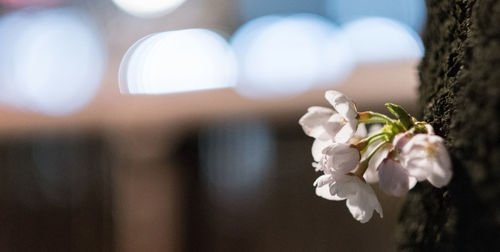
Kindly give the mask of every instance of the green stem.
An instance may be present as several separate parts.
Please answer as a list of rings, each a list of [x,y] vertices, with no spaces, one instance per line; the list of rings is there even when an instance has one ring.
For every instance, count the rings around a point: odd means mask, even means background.
[[[383,119],[379,118],[372,118],[366,119],[365,118],[357,120],[361,123],[387,123],[387,121]]]
[[[391,103],[386,103],[385,105],[390,112],[397,118],[403,127],[405,131],[410,128],[414,126],[414,121],[413,119],[404,108],[398,105]]]
[[[372,151],[368,157],[365,161],[368,162],[369,162],[369,161],[374,155],[383,145],[387,143],[387,141],[383,141],[383,142],[376,146]]]
[[[385,132],[380,132],[369,137],[361,140],[360,142],[355,145],[354,145],[359,151],[363,153],[366,149],[368,145],[372,144],[372,143],[381,139],[389,139],[389,134]]]
[[[359,116],[358,121],[361,123],[381,123],[393,125],[396,127],[401,128],[401,124],[399,126],[397,121],[383,114],[375,112],[370,111],[367,111],[363,112],[359,112],[358,114]]]
[[[395,128],[396,128],[398,132],[396,133],[407,131],[407,129],[400,120],[396,120],[392,119],[386,115],[375,112],[369,111],[365,111],[367,112],[360,112],[358,121],[362,123],[385,123],[391,125]]]
[[[354,173],[354,175],[358,176],[359,178],[363,178],[363,176],[366,171],[368,167],[368,164],[371,159],[374,155],[383,145],[387,143],[387,141],[383,141],[375,147],[366,159],[362,161],[359,165],[359,167]]]
[[[359,116],[358,121],[364,123],[393,123],[393,119],[390,118],[382,114],[370,111],[366,111],[364,112],[359,112],[358,114]]]
[[[385,132],[381,132],[376,134],[375,134],[365,139],[364,141],[367,141],[368,143],[369,144],[371,140],[377,138],[381,136],[385,136],[389,134]]]
[[[394,123],[394,120],[387,116],[383,114],[375,112],[371,112],[372,116],[372,117],[376,118],[380,118],[380,119],[385,121],[389,123]]]
[[[374,138],[373,138],[369,141],[368,142],[367,146],[368,146],[375,142],[379,140],[383,140],[383,142],[385,142],[389,141],[389,134],[385,133],[382,135],[380,135]]]

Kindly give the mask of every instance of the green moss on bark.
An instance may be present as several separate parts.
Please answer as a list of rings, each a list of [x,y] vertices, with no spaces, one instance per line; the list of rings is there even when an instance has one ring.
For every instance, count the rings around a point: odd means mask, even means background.
[[[449,186],[442,189],[436,189],[425,183],[419,185],[410,193],[401,213],[398,234],[400,251],[500,251],[500,181],[500,140],[499,135],[500,125],[498,117],[500,110],[500,1],[488,0],[449,0],[427,0],[428,18],[423,38],[426,52],[420,66],[420,109],[423,119],[433,125],[437,134],[445,137],[453,162],[454,176]]]

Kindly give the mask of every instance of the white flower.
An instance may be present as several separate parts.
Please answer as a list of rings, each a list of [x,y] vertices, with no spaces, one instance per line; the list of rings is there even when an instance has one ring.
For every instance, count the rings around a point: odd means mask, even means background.
[[[435,133],[434,134],[434,130],[433,128],[430,124],[426,123],[425,125],[426,131],[427,129],[427,134],[434,135]]]
[[[401,152],[404,147],[411,139],[412,135],[410,133],[404,132],[406,133],[400,133],[395,136],[393,140],[393,144],[395,149],[398,153]]]
[[[330,90],[325,93],[325,97],[333,107],[337,113],[332,115],[329,120],[332,127],[331,131],[335,133],[331,135],[334,136],[335,142],[347,142],[353,135],[356,131],[358,122],[358,113],[354,104],[351,100],[341,93],[336,91]]]
[[[378,168],[379,181],[379,185],[382,190],[388,194],[396,196],[404,196],[417,182],[415,178],[409,176],[407,169],[404,168],[400,161],[392,158],[386,158],[381,164]]]
[[[328,140],[332,139],[332,137],[336,133],[332,131],[332,126],[329,120],[336,112],[329,108],[322,107],[318,106],[309,107],[307,113],[299,119],[299,123],[303,128],[306,135],[313,137],[320,140]]]
[[[371,219],[374,210],[378,212],[381,218],[384,215],[380,204],[372,188],[357,177],[352,175],[344,175],[334,172],[331,174],[326,174],[319,177],[314,183],[316,187],[316,194],[319,196],[329,200],[334,200],[338,201],[342,200],[346,200],[346,204],[351,214],[354,218],[362,223],[365,223]]]
[[[362,139],[368,135],[367,129],[365,124],[363,123],[359,123],[357,127],[357,129],[353,136],[350,138],[348,142],[351,144],[358,144]]]
[[[323,150],[327,147],[334,143],[332,140],[325,140],[315,139],[315,140],[313,143],[311,150],[314,161],[319,162],[323,155]]]
[[[383,217],[383,213],[382,208],[373,190],[369,185],[365,183],[355,176],[349,176],[348,180],[343,182],[342,184],[338,183],[337,187],[342,189],[344,193],[348,194],[346,204],[350,212],[354,218],[362,223],[365,223],[371,219],[374,210],[378,212],[381,218]],[[339,193],[337,195],[341,197]],[[347,191],[350,190],[351,192]]]
[[[375,209],[381,217],[383,215],[381,206],[376,196],[371,187],[355,176],[350,174],[357,166],[360,159],[360,155],[358,150],[354,148],[349,144],[343,143],[335,143],[323,150],[323,155],[317,166],[318,169],[325,173],[321,176],[313,184],[316,188],[316,194],[319,196],[329,200],[346,200],[346,205],[354,218],[363,223],[367,222],[372,216]]]
[[[319,162],[323,156],[323,150],[331,145],[336,142],[330,141],[321,141],[317,139],[313,142],[312,149],[311,148],[313,157],[316,162]],[[359,124],[357,129],[355,133],[348,143],[351,144],[355,144],[359,143],[360,140],[367,135],[366,125],[362,124]]]
[[[326,199],[335,201],[346,200],[346,204],[350,212],[355,219],[363,223],[369,221],[376,210],[382,218],[382,208],[372,188],[368,183],[379,182],[380,188],[388,194],[396,196],[403,196],[419,181],[427,180],[436,187],[442,187],[450,182],[452,175],[450,158],[441,137],[435,135],[431,125],[417,120],[407,113],[401,106],[390,103],[385,104],[396,120],[382,114],[370,111],[358,113],[355,106],[351,100],[341,93],[336,91],[326,91],[325,97],[334,109],[316,106],[310,107],[305,115],[300,118],[299,123],[307,135],[315,138],[311,151],[314,159],[313,166],[318,171],[324,172],[313,184],[316,188],[316,194]],[[373,124],[368,133],[364,123]]]
[[[325,97],[334,109],[315,106],[309,108],[307,113],[299,119],[299,123],[303,128],[304,132],[309,136],[313,137],[316,139],[313,145],[313,156],[315,161],[319,161],[321,150],[333,142],[340,142],[344,143],[349,141],[356,131],[358,122],[357,118],[358,114],[354,104],[346,96],[339,92],[330,90],[325,93]]]
[[[379,186],[385,193],[397,196],[402,196],[408,192],[418,181],[428,180],[433,185],[437,187],[441,187],[449,183],[452,175],[451,168],[451,162],[441,137],[431,134],[417,134],[413,136],[408,133],[401,133],[395,136],[392,144],[394,148],[390,153],[378,167]],[[432,132],[430,127],[427,132]]]
[[[400,154],[402,148],[407,144],[410,139],[410,133],[399,133],[394,138],[392,144],[388,143],[384,145],[370,161],[370,163],[374,163],[378,178],[380,187],[385,193],[396,196],[404,196],[416,183],[416,179],[408,174],[407,170]]]
[[[322,156],[318,163],[316,168],[326,173],[332,170],[338,172],[342,174],[346,174],[350,172],[356,168],[360,160],[360,154],[358,150],[349,144],[343,143],[334,143],[327,147],[322,150]]]
[[[413,136],[403,148],[401,154],[405,162],[405,167],[408,171],[409,175],[415,178],[419,181],[427,180],[436,187],[440,188],[448,184],[452,177],[451,162],[450,158],[445,146],[442,138],[436,135],[430,134],[418,134]]]
[[[365,223],[371,219],[374,210],[378,212],[381,218],[384,215],[380,204],[372,188],[356,176],[350,175],[343,175],[336,173],[321,176],[314,182],[317,187],[316,192],[317,195],[330,200],[346,200],[346,204],[351,214],[354,218],[362,223]]]

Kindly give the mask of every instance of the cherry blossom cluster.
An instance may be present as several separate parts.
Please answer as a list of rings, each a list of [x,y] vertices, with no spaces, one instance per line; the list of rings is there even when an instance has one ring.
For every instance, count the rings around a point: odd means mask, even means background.
[[[381,206],[372,188],[369,184],[378,183],[381,190],[390,195],[397,196],[403,196],[419,182],[427,180],[432,185],[439,188],[448,184],[452,176],[451,162],[442,138],[434,134],[433,128],[429,124],[417,120],[406,112],[401,106],[390,103],[385,104],[395,119],[382,114],[370,111],[358,112],[354,103],[342,93],[331,90],[325,93],[326,100],[332,105],[334,109],[315,106],[309,108],[306,114],[300,118],[299,123],[307,135],[315,138],[312,148],[312,155],[314,159],[313,167],[322,174],[314,183],[317,195],[329,200],[346,200],[346,204],[353,217],[362,223],[369,221],[375,211],[383,218],[383,212]],[[368,131],[366,125],[370,126]]]

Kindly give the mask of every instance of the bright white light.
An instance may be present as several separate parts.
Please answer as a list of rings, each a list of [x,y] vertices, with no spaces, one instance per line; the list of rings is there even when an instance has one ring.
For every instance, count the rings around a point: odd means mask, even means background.
[[[362,63],[368,63],[421,58],[424,50],[419,35],[409,27],[396,21],[390,19],[377,17],[370,17],[357,20],[346,24],[343,28],[348,37],[354,52],[357,62]]]
[[[15,7],[30,6],[36,5],[41,6],[39,5],[47,6],[51,6],[65,2],[65,0],[0,0],[0,4],[13,6]]]
[[[397,0],[328,0],[325,3],[326,13],[334,20],[340,24],[344,24],[351,21],[366,17],[371,17],[375,16],[389,18],[406,24],[416,30],[420,30],[425,22],[426,10],[425,0],[407,0],[405,1]]]
[[[239,65],[239,78],[237,91],[243,95],[253,97],[267,97],[298,94],[316,85],[340,80],[348,74],[353,66],[349,45],[339,29],[327,20],[316,15],[300,14],[287,17],[271,16],[262,17],[249,22],[239,29],[235,34],[232,40],[232,44],[235,50]]]
[[[38,10],[22,11],[10,14],[0,20],[0,36],[2,40],[0,47],[0,95],[0,101],[53,115],[60,115],[73,112],[81,108],[93,98],[98,88],[103,71],[104,63],[103,49],[95,33],[82,14],[70,9],[54,9],[50,10]]]
[[[168,14],[185,2],[185,0],[112,0],[117,6],[126,12],[131,14],[135,16],[144,17],[156,17]]]
[[[122,61],[120,68],[120,89],[122,93],[141,94],[157,94],[181,92],[228,87],[234,86],[236,79],[236,63],[233,52],[227,43],[222,37],[211,31],[202,29],[189,29],[159,33],[148,36],[135,43],[127,52]]]

